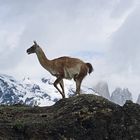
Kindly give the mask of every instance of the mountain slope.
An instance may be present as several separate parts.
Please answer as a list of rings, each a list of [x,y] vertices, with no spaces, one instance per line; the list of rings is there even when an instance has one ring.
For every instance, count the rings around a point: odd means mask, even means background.
[[[29,78],[25,78],[21,81],[17,81],[16,79],[11,76],[0,74],[0,104],[7,104],[9,105],[21,103],[21,104],[25,104],[33,106],[48,106],[52,105],[57,101],[62,98],[59,92],[54,88],[53,84],[54,80],[53,79],[49,79],[43,78],[39,80],[35,81],[34,81]],[[118,88],[115,89],[110,97],[109,89],[108,88],[108,84],[105,82],[100,82],[93,88],[95,89],[82,85],[81,88],[81,93],[91,94],[99,95],[104,97],[120,105],[124,105],[127,99],[128,100],[132,100],[132,95],[129,91],[128,89],[124,89]],[[75,93],[75,82],[71,80],[65,80],[64,83],[65,87],[65,91],[66,97],[70,97],[74,95]]]
[[[39,107],[17,106],[4,106],[0,107],[0,139],[12,139],[17,140],[19,139],[24,140],[24,139],[28,140],[32,139],[37,140],[65,140],[63,139],[70,140],[113,140],[140,140],[140,106],[131,102],[128,102],[122,107],[113,103],[102,97],[94,95],[89,94],[83,94],[83,95],[62,99],[52,106],[48,107]]]
[[[0,74],[0,104],[6,104],[8,105],[20,103],[22,104],[22,103],[33,106],[36,105],[42,105],[44,101],[45,102],[50,104],[50,105],[52,104],[51,97],[47,94],[45,90],[41,89],[40,86],[33,82],[28,79],[23,79],[25,80],[20,82],[10,76]]]
[[[24,78],[23,81],[18,81],[14,78],[11,76],[0,74],[0,104],[5,104],[9,105],[21,103],[21,104],[25,104],[33,106],[49,106],[53,104],[58,100],[62,98],[59,92],[54,88],[52,79],[48,79],[44,78],[40,79],[40,81],[35,82],[28,78]],[[66,82],[65,80],[65,89],[66,97],[73,96],[74,93],[75,95],[75,83],[67,80]],[[89,88],[85,86],[82,86],[81,88],[81,92],[84,93],[92,94],[96,94],[92,88]]]

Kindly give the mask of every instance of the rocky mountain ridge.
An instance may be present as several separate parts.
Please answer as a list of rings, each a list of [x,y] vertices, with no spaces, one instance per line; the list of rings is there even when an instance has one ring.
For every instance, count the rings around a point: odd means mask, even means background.
[[[132,93],[127,89],[129,88],[123,88],[125,89],[120,88],[116,88],[110,95],[108,84],[105,82],[104,81],[97,83],[97,84],[94,88],[97,93],[103,97],[113,102],[122,106],[123,105],[124,105],[127,100],[129,100],[133,101],[132,97]],[[140,105],[140,102],[136,102],[139,103]]]
[[[132,96],[131,91],[130,93],[128,89],[126,89],[116,88],[112,93],[111,98],[111,102],[112,100],[115,104],[116,103],[120,105],[124,105],[127,100],[131,100],[132,102]]]

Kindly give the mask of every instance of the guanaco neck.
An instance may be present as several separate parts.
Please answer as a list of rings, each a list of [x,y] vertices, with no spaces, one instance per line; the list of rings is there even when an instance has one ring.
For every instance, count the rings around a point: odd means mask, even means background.
[[[42,66],[43,67],[48,70],[51,65],[51,63],[49,62],[51,62],[46,56],[42,49],[40,47],[36,50],[36,54],[40,63]]]

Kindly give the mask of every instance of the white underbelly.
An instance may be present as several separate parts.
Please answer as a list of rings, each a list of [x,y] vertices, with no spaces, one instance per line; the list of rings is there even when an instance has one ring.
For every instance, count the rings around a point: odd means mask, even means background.
[[[80,68],[76,67],[78,68],[68,68],[70,69],[66,68],[64,70],[64,74],[66,79],[70,79],[74,78],[74,76],[79,74],[80,70]]]

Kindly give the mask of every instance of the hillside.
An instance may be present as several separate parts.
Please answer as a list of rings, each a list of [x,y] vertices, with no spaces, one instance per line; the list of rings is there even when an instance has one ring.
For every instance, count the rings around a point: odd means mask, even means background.
[[[52,106],[48,107],[32,107],[20,105],[6,106],[0,106],[0,140],[10,140],[8,139],[17,140],[65,140],[109,140],[140,140],[140,106],[129,101],[122,107],[113,103],[102,97],[94,95],[83,94],[79,96],[62,99],[57,102]]]

